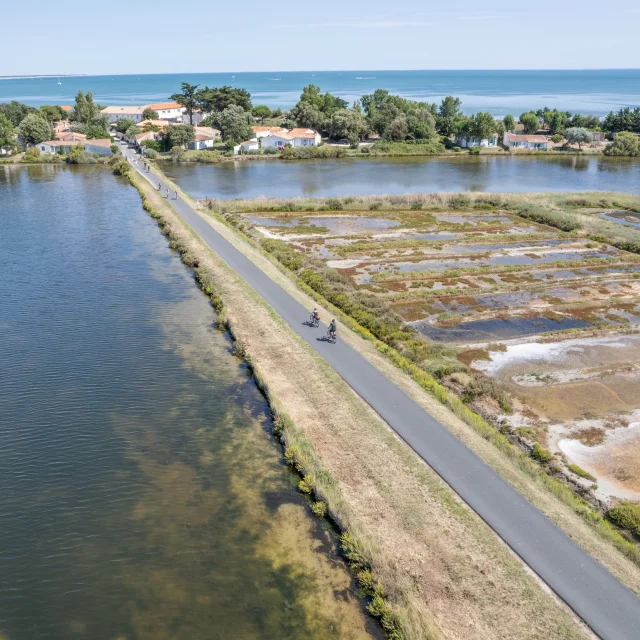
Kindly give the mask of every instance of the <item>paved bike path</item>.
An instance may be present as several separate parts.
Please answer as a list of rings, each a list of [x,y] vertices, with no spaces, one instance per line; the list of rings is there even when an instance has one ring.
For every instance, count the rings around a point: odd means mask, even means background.
[[[571,539],[456,437],[354,349],[340,340],[334,345],[320,339],[327,333],[325,323],[316,329],[304,324],[311,312],[306,309],[206,222],[185,200],[179,198],[169,202],[190,227],[291,326],[293,330],[315,349],[339,374],[453,489],[592,630],[605,640],[640,640],[640,599],[605,568]],[[153,185],[157,186],[157,176],[140,171]],[[166,193],[166,184],[162,180],[162,193]]]

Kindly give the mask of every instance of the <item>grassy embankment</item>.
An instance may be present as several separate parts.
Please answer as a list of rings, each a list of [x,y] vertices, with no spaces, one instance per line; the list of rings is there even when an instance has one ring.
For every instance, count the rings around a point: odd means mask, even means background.
[[[547,593],[486,525],[458,499],[450,490],[309,347],[302,342],[263,301],[190,231],[156,192],[141,179],[133,177],[145,199],[145,208],[155,217],[186,264],[195,270],[197,280],[237,339],[235,351],[247,357],[274,410],[276,428],[285,444],[285,457],[302,472],[301,490],[314,492],[313,510],[322,515],[324,507],[343,532],[342,548],[368,598],[370,611],[381,619],[389,636],[399,638],[479,637],[492,638],[584,637],[584,631],[571,615]],[[263,269],[292,292],[297,287],[268,259],[213,217],[209,222],[258,262]],[[342,326],[341,339],[363,341]],[[363,351],[379,357],[367,342]],[[309,305],[312,301],[297,290]]]
[[[585,501],[574,493],[575,483],[571,488],[562,483],[571,480],[561,473],[554,463],[540,458],[532,446],[527,449],[531,459],[524,463],[522,452],[511,445],[505,436],[478,416],[434,378],[441,378],[463,365],[455,359],[454,350],[427,342],[406,329],[401,320],[390,311],[383,300],[355,289],[350,281],[320,261],[305,258],[280,241],[263,240],[261,244],[285,267],[295,273],[298,283],[316,298],[337,312],[357,331],[374,342],[378,350],[389,355],[394,363],[412,376],[420,385],[459,415],[470,425],[514,460],[528,475],[544,475],[543,484],[597,529],[600,535],[609,540],[637,563],[640,557],[640,552],[633,538],[624,538],[603,517],[602,513],[589,507]],[[372,197],[316,200],[266,201],[225,201],[212,203],[213,208],[226,209],[228,221],[243,228],[243,219],[229,212],[248,211],[326,211],[378,209],[381,204],[390,209],[413,209],[416,203],[425,208],[468,208],[484,210],[498,208],[507,209],[524,218],[566,229],[572,237],[591,237],[596,230],[607,234],[606,241],[613,245],[633,250],[633,239],[638,232],[598,218],[589,214],[575,212],[576,207],[617,207],[633,210],[638,208],[640,201],[638,197],[615,194],[577,195],[543,194],[534,196],[539,204],[531,205],[531,196],[479,196],[473,197],[454,195]],[[501,389],[488,379],[478,375],[464,392],[465,401],[469,402],[482,395],[492,396],[508,411],[509,400]]]

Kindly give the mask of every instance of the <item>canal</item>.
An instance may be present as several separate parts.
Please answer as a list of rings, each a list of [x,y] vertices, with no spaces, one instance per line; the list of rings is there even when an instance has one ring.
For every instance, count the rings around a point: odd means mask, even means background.
[[[161,640],[310,638],[376,638],[379,632],[353,593],[350,575],[337,555],[333,535],[309,511],[270,433],[269,409],[244,365],[231,354],[228,338],[215,328],[213,310],[142,206],[137,192],[122,179],[100,167],[0,167],[0,534],[0,639],[11,640],[92,638]]]
[[[213,165],[189,163],[163,163],[163,171],[188,193],[198,199],[207,197],[228,199],[270,197],[277,198],[396,194],[423,192],[543,192],[572,191],[614,191],[640,194],[640,161],[634,159],[585,156],[565,156],[561,157],[525,155],[519,157],[481,156],[473,157],[465,154],[454,157],[349,158],[329,160],[282,161],[275,159],[244,160]]]

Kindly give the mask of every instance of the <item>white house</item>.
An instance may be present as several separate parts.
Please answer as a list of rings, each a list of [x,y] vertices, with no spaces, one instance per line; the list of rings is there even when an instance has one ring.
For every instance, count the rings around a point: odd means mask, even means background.
[[[92,154],[96,154],[102,156],[112,155],[111,147],[113,143],[111,139],[93,139],[84,141],[84,150]]]
[[[83,146],[83,141],[77,140],[51,140],[42,142],[34,146],[39,149],[42,154],[52,154],[59,153],[68,154],[72,148],[79,146]]]
[[[488,138],[468,137],[458,134],[456,137],[456,144],[461,147],[466,148],[476,147],[489,148],[498,148],[498,133],[494,133]]]
[[[121,118],[125,118],[130,119],[137,123],[141,122],[144,119],[142,115],[145,108],[144,106],[107,106],[101,112],[102,114],[108,117],[109,122],[114,122]]]
[[[218,130],[210,127],[194,127],[195,139],[187,144],[187,148],[191,150],[199,150],[213,147],[216,140],[220,139],[222,133]]]
[[[237,154],[243,152],[269,148],[282,148],[288,145],[295,147],[317,146],[321,141],[321,135],[312,129],[299,128],[295,128],[291,130],[279,127],[258,127],[256,126],[251,128],[256,138],[252,139],[234,147],[234,153]]]
[[[163,103],[146,104],[142,109],[152,109],[158,113],[159,119],[172,121],[175,122],[182,122],[185,109],[183,106],[175,102],[167,102]]]
[[[199,110],[194,110],[192,114],[192,122],[193,126],[200,126],[204,119],[208,117],[210,113]],[[189,124],[189,116],[185,113],[183,113],[182,119],[184,123]]]
[[[247,152],[252,151],[258,151],[260,148],[260,143],[256,137],[254,139],[240,143],[234,147],[234,154],[236,155]]]
[[[511,149],[518,149],[518,148],[534,150],[546,150],[548,147],[548,140],[546,136],[542,135],[526,135],[516,134],[509,132],[505,132],[504,137],[504,145]]]

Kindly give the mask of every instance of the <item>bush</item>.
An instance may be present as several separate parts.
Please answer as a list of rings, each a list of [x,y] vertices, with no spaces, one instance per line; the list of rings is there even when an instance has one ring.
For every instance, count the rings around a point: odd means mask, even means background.
[[[637,536],[640,536],[640,505],[628,502],[623,502],[608,511],[607,516],[617,526],[630,532]]]
[[[112,153],[113,154],[115,155],[116,154],[120,151],[117,145],[113,144],[109,146]]]
[[[322,501],[315,501],[311,507],[312,511],[317,517],[322,518],[326,517],[327,511],[327,504]]]
[[[567,232],[576,230],[581,228],[581,224],[571,216],[563,213],[549,210],[537,205],[522,205],[515,208],[514,213],[523,218],[539,223],[548,225],[562,230]]]
[[[86,151],[80,146],[76,146],[71,148],[69,155],[67,160],[69,164],[95,164],[97,161],[95,157],[90,153]]]
[[[478,146],[472,146],[469,150],[470,155],[479,155],[481,150],[482,149]]]
[[[561,134],[555,134],[551,136],[551,141],[557,144],[558,144],[564,141],[564,136]]]
[[[628,132],[619,132],[616,136],[613,142],[606,147],[604,153],[610,156],[636,156],[640,155],[640,139],[634,133]]]
[[[545,448],[541,447],[539,443],[535,443],[532,450],[531,457],[537,461],[543,464],[550,462],[554,458],[553,454]]]
[[[159,154],[158,153],[155,149],[151,148],[146,148],[144,151],[144,155],[149,158],[153,160],[157,159]]]
[[[568,464],[567,466],[569,470],[579,477],[595,482],[596,478],[591,474],[577,465],[575,464]]]
[[[457,146],[454,146],[452,150],[457,153],[462,151],[461,147],[456,145]]]
[[[24,159],[25,162],[35,162],[39,159],[41,154],[39,149],[36,147],[28,147],[25,152]]]
[[[326,204],[329,210],[335,211],[339,211],[344,209],[344,206],[340,200],[335,198],[331,198],[326,201]]]

